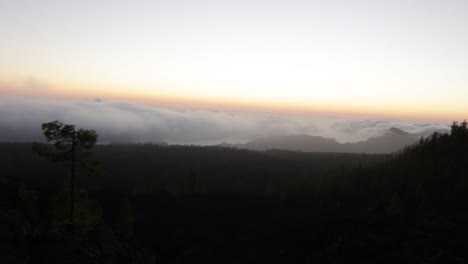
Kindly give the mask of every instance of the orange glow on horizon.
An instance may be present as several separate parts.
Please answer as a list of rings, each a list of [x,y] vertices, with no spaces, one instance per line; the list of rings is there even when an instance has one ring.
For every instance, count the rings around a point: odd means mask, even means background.
[[[115,89],[97,88],[86,85],[74,85],[63,83],[59,85],[44,85],[45,87],[35,90],[24,85],[24,81],[0,82],[0,94],[7,96],[18,96],[55,99],[79,99],[100,98],[107,100],[131,102],[149,106],[182,107],[249,112],[262,112],[299,115],[326,115],[350,118],[395,118],[403,120],[410,120],[439,122],[449,124],[455,120],[464,120],[468,115],[467,109],[455,109],[442,105],[438,107],[401,105],[343,104],[334,104],[327,102],[308,102],[265,100],[214,97],[206,96],[194,96],[144,92],[144,91],[119,87]],[[56,87],[69,87],[66,89],[60,89]]]

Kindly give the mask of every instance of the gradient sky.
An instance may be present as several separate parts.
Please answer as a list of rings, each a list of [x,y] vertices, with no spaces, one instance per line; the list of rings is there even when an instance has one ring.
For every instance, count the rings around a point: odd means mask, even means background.
[[[304,1],[295,0],[281,1],[239,0],[235,1],[213,0],[130,1],[0,0],[0,95],[19,95],[61,97],[99,97],[171,104],[234,106],[241,108],[266,108],[310,112],[422,117],[446,120],[464,119],[468,114],[468,5],[466,1],[397,0],[381,1],[332,0]]]

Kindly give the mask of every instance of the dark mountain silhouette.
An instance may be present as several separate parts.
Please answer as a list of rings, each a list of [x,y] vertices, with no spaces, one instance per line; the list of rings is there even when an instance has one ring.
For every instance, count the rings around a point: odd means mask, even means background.
[[[278,149],[294,151],[311,152],[332,152],[355,153],[389,153],[397,151],[420,140],[421,135],[411,134],[397,128],[392,127],[382,136],[371,138],[366,141],[362,141],[353,143],[339,143],[334,139],[326,138],[319,136],[313,136],[305,134],[284,136],[276,136],[257,139],[244,144],[231,145],[231,146],[243,149],[262,151],[274,149]],[[227,146],[227,144],[223,144],[223,146]]]
[[[465,170],[468,157],[468,124],[454,122],[450,133],[435,133],[391,155],[296,152],[277,150],[263,152],[221,147],[171,145],[166,147],[148,144],[96,145],[94,151],[106,176],[81,179],[78,204],[81,228],[73,233],[64,227],[63,214],[68,215],[66,199],[68,167],[55,165],[31,152],[31,144],[0,144],[0,263],[203,263],[217,263],[225,259],[238,263],[463,263],[468,259],[467,228],[468,175]],[[340,144],[331,139],[301,135],[282,138],[293,139],[298,149],[304,141],[331,144],[344,148],[385,147],[401,138],[420,137],[397,129],[391,129],[380,137],[352,144]]]

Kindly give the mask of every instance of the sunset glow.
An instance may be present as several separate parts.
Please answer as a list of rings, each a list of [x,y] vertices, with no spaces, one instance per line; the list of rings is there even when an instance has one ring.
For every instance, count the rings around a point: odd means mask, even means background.
[[[468,83],[467,66],[468,56],[467,5],[462,1],[337,1],[206,1],[141,1],[137,4],[128,1],[2,1],[0,21],[0,95],[58,98],[105,98],[154,105],[181,105],[193,107],[317,114],[347,115],[409,118],[447,122],[465,118],[468,113]]]

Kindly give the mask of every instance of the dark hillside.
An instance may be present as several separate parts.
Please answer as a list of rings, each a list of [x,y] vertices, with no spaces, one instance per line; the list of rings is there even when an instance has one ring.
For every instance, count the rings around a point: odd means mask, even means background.
[[[219,147],[179,146],[135,145],[101,145],[96,147],[95,154],[105,175],[89,179],[85,182],[90,189],[102,189],[126,193],[139,192],[140,186],[142,192],[157,192],[161,191],[176,192],[183,192],[185,181],[193,175],[197,176],[200,187],[199,192],[230,192],[241,193],[245,192],[263,194],[266,186],[274,179],[287,181],[305,180],[335,173],[344,169],[349,170],[360,165],[367,166],[384,161],[388,156],[382,155],[347,154],[335,153],[303,153],[284,151],[274,151],[260,152]],[[53,188],[63,185],[63,175],[68,173],[65,166],[58,166],[50,163],[32,153],[30,144],[0,144],[0,156],[4,173],[11,179],[26,179],[38,187]]]
[[[468,159],[468,130],[466,122],[453,125],[451,134],[436,134],[393,155],[367,155],[328,153],[307,153],[280,151],[259,152],[218,147],[127,145],[98,146],[95,152],[106,175],[81,181],[81,189],[88,189],[88,203],[99,205],[101,215],[88,211],[88,221],[83,223],[84,231],[79,238],[69,238],[56,222],[57,216],[52,201],[62,191],[64,169],[32,155],[28,144],[4,144],[0,146],[3,202],[1,230],[3,247],[1,256],[11,261],[1,263],[45,263],[44,256],[52,256],[47,263],[341,263],[465,263],[468,259],[468,245],[465,240],[468,235],[468,175],[465,170]],[[66,262],[63,251],[80,262]],[[55,254],[50,253],[57,248],[61,249]]]

